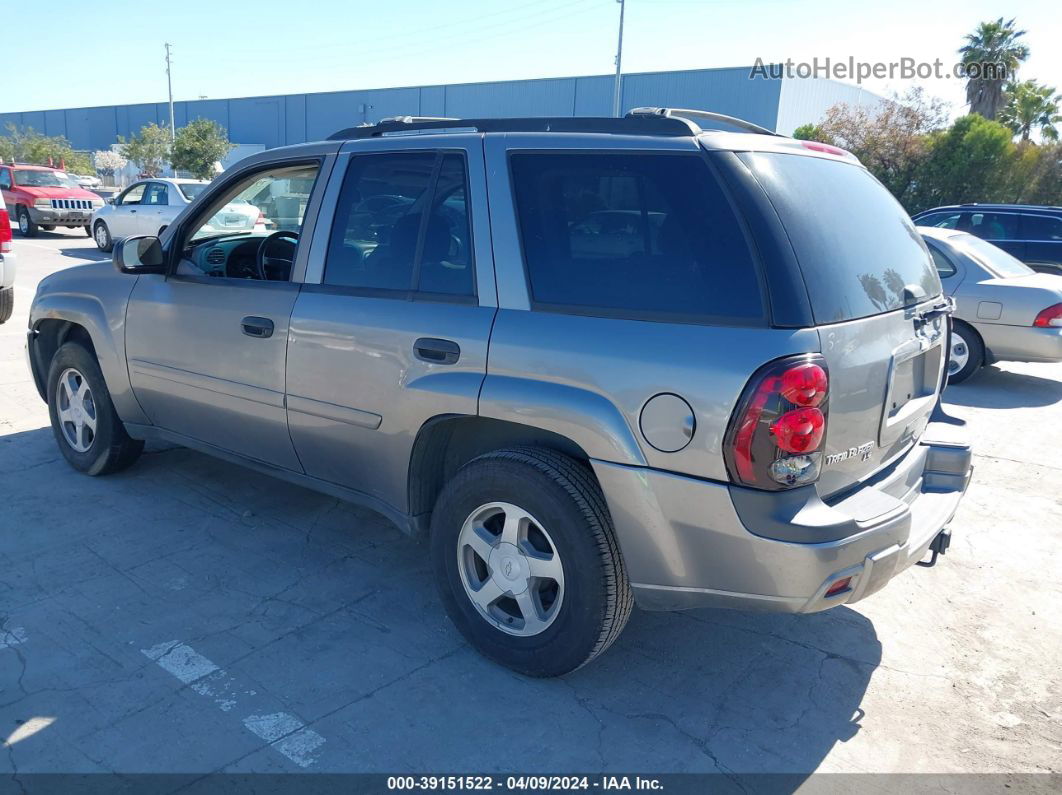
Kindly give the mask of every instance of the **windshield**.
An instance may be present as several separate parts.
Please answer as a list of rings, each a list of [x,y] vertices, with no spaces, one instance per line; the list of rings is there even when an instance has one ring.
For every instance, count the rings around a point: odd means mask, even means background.
[[[198,197],[208,186],[206,183],[177,183],[179,189],[184,198],[191,201]]]
[[[981,265],[992,274],[997,277],[1005,278],[1026,276],[1036,272],[1002,249],[975,236],[967,234],[962,234],[949,239],[949,241]]]
[[[802,155],[775,153],[746,153],[741,156],[766,191],[790,238],[810,299],[816,324],[834,323],[889,312],[940,294],[942,289],[931,255],[903,208],[882,185],[861,166],[843,161]]]
[[[14,179],[16,185],[31,187],[68,187],[76,185],[70,177],[63,172],[47,170],[15,170]]]

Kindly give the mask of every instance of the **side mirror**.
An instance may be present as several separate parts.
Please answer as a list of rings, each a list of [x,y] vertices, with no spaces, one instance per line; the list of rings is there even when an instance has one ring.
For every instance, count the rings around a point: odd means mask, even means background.
[[[106,198],[105,201],[107,204],[112,204],[112,206],[115,202],[115,198],[116,197],[112,196]]]
[[[166,272],[165,260],[161,244],[157,237],[149,236],[135,236],[118,241],[113,248],[112,260],[115,267],[121,273],[137,275],[144,274],[162,274]]]

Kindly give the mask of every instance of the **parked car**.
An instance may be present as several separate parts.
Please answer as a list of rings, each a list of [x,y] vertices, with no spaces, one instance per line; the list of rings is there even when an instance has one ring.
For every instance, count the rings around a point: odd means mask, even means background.
[[[96,175],[71,175],[75,182],[80,186],[89,190],[94,190],[103,186],[102,180]]]
[[[15,218],[20,234],[24,237],[32,237],[38,234],[38,230],[53,231],[58,225],[70,228],[83,228],[89,235],[89,222],[93,209],[103,205],[103,199],[79,186],[65,171],[43,166],[19,164],[0,164],[0,188],[10,212]]]
[[[13,314],[14,302],[14,285],[16,266],[15,258],[12,248],[12,231],[9,214],[2,194],[0,194],[0,324],[9,320]]]
[[[983,365],[999,361],[1062,362],[1062,276],[1034,271],[1000,248],[972,235],[954,230],[918,227],[928,245],[946,293],[956,301],[948,369],[950,383],[958,383],[967,379]]]
[[[918,225],[968,232],[997,246],[1037,271],[1062,275],[1062,207],[1001,204],[965,204],[936,208],[916,214],[913,218]]]
[[[714,131],[716,114],[646,109],[621,119],[396,120],[341,131],[327,141],[269,150],[247,158],[213,182],[160,238],[142,234],[115,245],[114,268],[98,264],[63,270],[41,281],[31,312],[29,348],[34,380],[49,409],[57,445],[74,468],[95,476],[132,465],[147,438],[168,440],[373,508],[411,534],[426,534],[443,605],[456,626],[481,653],[528,675],[562,675],[594,659],[619,636],[634,603],[659,611],[715,605],[806,614],[862,600],[913,563],[946,551],[952,517],[969,480],[972,455],[953,425],[937,421],[949,307],[927,249],[902,208],[854,157],[840,149],[776,136],[744,122],[747,133]],[[216,208],[247,200],[279,226],[275,232],[213,230]],[[622,213],[623,223],[601,222],[603,210]]]
[[[182,179],[152,178],[134,183],[118,195],[95,210],[91,220],[92,235],[99,249],[106,252],[112,249],[115,241],[129,236],[145,234],[160,235],[210,183],[201,181]],[[231,231],[253,230],[261,217],[260,209],[246,201],[241,200],[228,203],[218,211],[211,222],[210,231]]]

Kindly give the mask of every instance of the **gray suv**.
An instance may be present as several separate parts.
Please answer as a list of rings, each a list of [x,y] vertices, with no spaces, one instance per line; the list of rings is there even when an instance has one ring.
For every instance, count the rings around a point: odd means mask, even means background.
[[[414,536],[426,536],[444,608],[471,645],[526,675],[562,675],[587,663],[616,641],[635,603],[655,611],[712,606],[808,613],[863,599],[911,564],[946,550],[949,524],[971,475],[971,453],[939,411],[950,309],[927,249],[904,211],[850,154],[832,147],[780,137],[747,123],[703,112],[642,109],[620,119],[392,120],[339,132],[327,141],[271,150],[248,158],[216,180],[159,238],[134,236],[116,245],[113,264],[75,267],[42,280],[31,311],[28,356],[61,452],[76,469],[97,476],[130,466],[148,439],[175,442],[374,509]],[[209,220],[234,201],[260,210],[255,230],[219,228]]]

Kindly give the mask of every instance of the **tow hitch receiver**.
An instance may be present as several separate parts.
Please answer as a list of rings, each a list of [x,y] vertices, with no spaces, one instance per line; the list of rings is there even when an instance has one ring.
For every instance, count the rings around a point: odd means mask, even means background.
[[[930,561],[917,561],[917,566],[932,567],[937,563],[938,556],[945,555],[950,545],[951,537],[951,533],[950,529],[945,528],[934,538],[928,549],[931,553]]]

